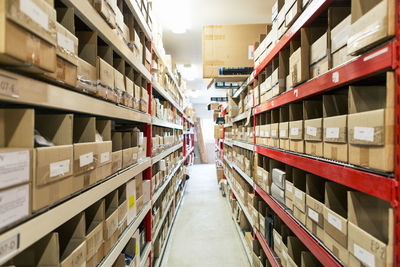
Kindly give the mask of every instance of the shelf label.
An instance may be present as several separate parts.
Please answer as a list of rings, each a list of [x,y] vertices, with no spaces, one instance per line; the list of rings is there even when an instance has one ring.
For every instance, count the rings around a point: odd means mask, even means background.
[[[274,239],[279,246],[281,244],[281,240],[279,236],[278,235],[274,233]]]
[[[319,219],[319,214],[310,208],[308,208],[308,217],[309,217],[314,221],[318,223]]]
[[[48,15],[37,5],[32,1],[30,0],[20,0],[20,11],[21,11],[44,29],[48,30],[49,20]]]
[[[30,188],[29,183],[21,186],[15,187],[11,189],[0,192],[0,208],[1,212],[0,223],[0,228],[1,228],[29,215],[29,192]]]
[[[364,263],[366,265],[370,267],[375,267],[375,256],[363,248],[354,243],[354,256]]]
[[[280,137],[286,137],[286,130],[280,130]]]
[[[306,131],[307,135],[308,135],[316,137],[317,135],[317,129],[318,128],[314,127],[307,126]]]
[[[0,187],[4,188],[12,185],[18,183],[29,181],[30,177],[30,156],[28,150],[21,150],[23,151],[6,152],[0,153]]]
[[[298,199],[303,200],[303,192],[301,190],[295,189],[295,195]]]
[[[276,137],[277,135],[277,131],[275,130],[271,130],[271,135],[272,137]]]
[[[93,161],[93,152],[89,152],[91,153],[84,154],[80,156],[80,167],[82,167],[92,163]]]
[[[300,135],[299,134],[299,128],[291,128],[290,130],[290,134],[294,136]]]
[[[368,56],[363,59],[364,62],[372,59],[385,53],[388,52],[388,48],[386,47]]]
[[[288,255],[287,254],[285,250],[282,250],[282,255],[285,260],[287,260]]]
[[[293,191],[292,185],[288,184],[286,184],[286,189],[287,191],[292,193]]]
[[[296,98],[298,97],[298,89],[294,89],[296,90],[293,90],[293,92]]]
[[[17,98],[19,97],[18,84],[18,80],[15,78],[2,74],[0,74],[0,94]]]
[[[339,138],[339,128],[335,127],[336,128],[326,128],[326,138]]]
[[[354,139],[365,141],[373,142],[374,140],[374,128],[370,127],[354,127]]]
[[[3,259],[7,258],[10,254],[12,254],[18,250],[19,246],[19,239],[20,237],[19,233],[18,233],[0,242],[0,261]]]
[[[340,231],[342,231],[342,221],[336,216],[330,213],[328,213],[328,222]]]
[[[106,162],[110,160],[110,153],[108,152],[104,152],[102,153],[101,154],[100,159],[100,163],[102,163]]]
[[[63,48],[67,51],[73,53],[75,52],[74,44],[73,40],[72,40],[64,35],[58,32],[57,33],[57,42],[59,46]]]
[[[337,72],[333,72],[332,75],[332,82],[334,83],[338,83],[339,81],[339,72],[335,71]]]
[[[50,177],[54,177],[57,176],[62,175],[69,172],[70,170],[70,160],[65,160],[56,162],[50,164]]]

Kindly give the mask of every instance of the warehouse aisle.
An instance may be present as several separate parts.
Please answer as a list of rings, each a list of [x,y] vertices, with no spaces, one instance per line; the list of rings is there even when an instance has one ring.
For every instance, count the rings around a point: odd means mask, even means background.
[[[181,208],[179,212],[172,230],[171,236],[164,256],[163,267],[178,267],[213,266],[224,267],[222,266],[238,267],[249,266],[248,261],[237,232],[233,223],[230,210],[225,198],[222,197],[218,189],[216,175],[215,164],[209,164],[205,165],[196,165],[192,166],[190,172],[191,176]]]

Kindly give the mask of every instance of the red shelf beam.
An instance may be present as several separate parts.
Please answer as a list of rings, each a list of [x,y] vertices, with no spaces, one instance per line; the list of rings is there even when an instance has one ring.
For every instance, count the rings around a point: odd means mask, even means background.
[[[281,39],[263,61],[256,69],[255,77],[257,77],[266,67],[278,54],[282,49],[286,47],[289,43],[299,32],[302,27],[306,26],[310,23],[317,17],[318,17],[321,12],[324,11],[333,0],[313,0],[310,4],[302,13],[296,21],[287,31]]]
[[[269,247],[265,240],[262,236],[257,229],[254,228],[254,232],[266,255],[270,263],[273,267],[282,267],[276,259],[272,251]]]
[[[303,226],[298,223],[277,203],[265,192],[258,186],[255,186],[256,191],[283,221],[302,242],[314,255],[322,264],[324,266],[343,266],[339,262],[334,259],[329,252],[324,249],[316,240],[307,233]]]
[[[305,171],[322,177],[335,182],[382,199],[390,202],[393,206],[397,205],[395,192],[396,188],[396,183],[395,179],[389,178],[379,175],[327,162],[306,157],[304,157],[281,151],[261,146],[257,146],[257,153],[279,161]]]
[[[255,110],[255,115],[278,107],[287,104],[330,90],[346,85],[353,81],[370,76],[380,72],[394,68],[395,42],[390,42],[384,46],[356,59],[340,67],[334,69],[279,96],[254,108]]]

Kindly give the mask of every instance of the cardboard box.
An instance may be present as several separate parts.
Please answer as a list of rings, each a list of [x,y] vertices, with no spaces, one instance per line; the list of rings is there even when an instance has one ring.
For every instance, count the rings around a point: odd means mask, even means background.
[[[322,131],[323,133],[322,122],[323,112],[322,107],[323,109],[322,101],[318,100],[308,100],[303,102],[303,107],[304,127],[305,131],[304,135],[305,143],[305,152],[308,154],[321,157],[323,156],[323,141],[322,143],[323,138]]]
[[[311,252],[306,251],[302,251],[301,254],[301,267],[309,267],[307,266],[321,267],[323,266]]]
[[[271,186],[271,195],[276,199],[283,204],[285,203],[285,191],[280,188],[274,183],[272,183]]]
[[[121,231],[121,232],[126,228],[127,224],[127,223],[128,201],[126,197],[126,183],[118,188],[118,227]]]
[[[325,233],[329,235],[345,249],[347,249],[347,209],[348,211],[347,202],[347,188],[339,184],[332,182],[325,182],[325,198],[324,221],[324,227]],[[332,246],[330,249],[333,250]]]
[[[2,30],[0,31],[1,37],[0,61],[4,64],[9,65],[18,65],[35,72],[54,72],[56,69],[56,51],[55,47],[56,43],[56,13],[54,9],[44,1],[40,0],[33,0],[28,2],[10,1],[6,1],[1,3],[2,16],[1,20]]]
[[[94,2],[94,6],[96,9],[105,20],[110,26],[113,29],[115,29],[117,25],[116,19],[116,15],[113,9],[110,5],[111,2],[110,2],[106,0],[95,0]]]
[[[253,66],[253,59],[252,55],[253,51],[253,44],[259,40],[260,35],[265,33],[266,25],[263,24],[247,25],[214,25],[204,26],[202,35],[203,45],[203,78],[213,78],[219,76],[219,68],[224,67],[248,67]],[[230,45],[234,42],[235,46]]]
[[[332,54],[332,68],[335,68],[353,59],[354,57],[348,54],[348,48],[349,47],[345,46],[344,47],[340,49]]]
[[[298,0],[291,4],[290,3],[286,1],[285,3],[286,9],[285,23],[286,27],[290,27],[302,12],[302,4],[301,0]]]
[[[294,168],[292,172],[293,183],[294,187],[294,193],[293,198],[294,206],[298,208],[302,213],[306,213],[306,194],[305,196],[306,188],[306,176],[305,172],[302,171]]]
[[[304,244],[295,236],[288,236],[287,240],[288,248],[288,262],[289,262],[288,266],[301,266],[301,258],[302,252],[308,251]]]
[[[58,233],[59,239],[59,244],[61,244],[59,253],[60,259],[60,267],[75,266],[81,266],[85,264],[87,256],[87,251],[85,237],[86,236],[85,229],[85,216],[83,212],[66,222],[54,231]]]
[[[127,224],[130,224],[136,216],[137,212],[136,197],[136,183],[135,179],[131,179],[126,185],[126,198],[128,201],[127,206],[128,204],[127,219]]]
[[[388,172],[394,171],[394,77],[394,73],[388,71],[387,76],[387,82],[386,86],[351,86],[349,93],[348,137],[349,145],[349,163],[361,166]]]
[[[0,229],[19,221],[24,218],[30,215],[31,211],[31,207],[30,198],[31,197],[30,188],[31,187],[30,183],[23,184],[13,187],[6,189],[0,190],[0,208],[2,211],[2,215],[0,221]]]
[[[98,96],[106,98],[107,94],[108,88],[114,88],[114,68],[108,63],[103,59],[99,57],[97,57],[96,61],[97,79],[100,84],[100,86],[98,83],[97,89],[97,93],[96,93]]]
[[[306,227],[316,236],[323,242],[324,238],[324,211],[325,203],[324,199],[325,195],[325,181],[323,178],[316,176],[312,174],[306,174]]]
[[[349,36],[347,43],[350,55],[359,54],[364,51],[367,50],[395,35],[395,20],[393,19],[395,16],[395,1],[391,0],[380,0],[382,1],[370,0],[366,1],[358,0],[356,1],[352,1],[351,24]]]
[[[96,89],[96,85],[97,77],[96,67],[91,64],[80,58],[78,58],[77,65],[77,78],[76,87],[81,90],[87,92],[91,93],[95,93]]]
[[[87,250],[86,255],[86,262],[90,261],[97,253],[100,249],[103,243],[104,239],[103,233],[104,229],[103,230],[104,224],[103,224],[105,217],[105,203],[104,199],[101,199],[85,210],[86,234],[86,246]],[[93,260],[96,261],[96,259]]]
[[[106,242],[112,238],[114,234],[118,229],[119,218],[118,217],[118,192],[116,189],[105,197],[105,218],[104,223],[103,234],[105,242]]]
[[[393,263],[394,227],[394,214],[390,203],[366,194],[359,192],[348,192],[348,226],[348,248],[350,253],[356,258],[360,265],[375,266],[381,267],[386,266],[391,266]],[[372,248],[370,244],[373,244]]]
[[[96,154],[99,150],[99,144],[101,143],[96,143],[96,117],[75,117],[74,120],[73,134],[74,148],[74,176],[76,176],[93,171],[96,167],[96,160],[99,156]]]
[[[344,162],[348,161],[347,129],[347,99],[347,95],[323,95],[323,108],[324,114],[323,123],[324,157],[327,158]]]
[[[58,267],[60,266],[59,249],[59,242],[58,233],[54,232],[46,235],[36,242],[31,246],[24,250],[19,253],[9,261],[8,261],[6,265],[15,266],[21,266],[25,265],[30,266],[39,266]],[[37,257],[32,257],[33,254]]]
[[[326,232],[325,231],[324,238],[324,245],[338,258],[344,263],[344,265],[348,266],[349,258],[349,251],[340,244],[334,239]]]
[[[291,79],[289,87],[293,87],[309,79],[310,75],[310,67],[309,69],[310,63],[309,64],[310,56],[310,40],[309,35],[312,28],[302,28],[300,35],[297,39],[292,40],[290,44],[289,72]]]
[[[331,53],[333,54],[342,48],[346,46],[347,46],[347,41],[349,36],[351,21],[351,15],[349,15],[332,29],[330,34],[331,40]]]

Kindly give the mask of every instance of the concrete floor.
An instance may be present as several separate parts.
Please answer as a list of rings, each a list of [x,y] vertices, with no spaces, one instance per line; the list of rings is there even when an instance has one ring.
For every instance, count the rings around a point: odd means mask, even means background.
[[[163,260],[162,267],[194,267],[199,266],[203,267],[207,266],[224,267],[237,267],[250,266],[246,256],[239,236],[233,222],[230,207],[222,196],[218,188],[216,176],[215,164],[209,164],[205,165],[195,165],[190,168],[190,178],[182,204],[173,227]]]

